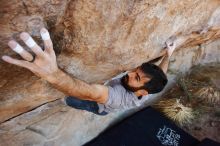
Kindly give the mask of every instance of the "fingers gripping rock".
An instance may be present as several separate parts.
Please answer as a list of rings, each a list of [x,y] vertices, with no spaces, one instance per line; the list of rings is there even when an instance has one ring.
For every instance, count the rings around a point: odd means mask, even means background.
[[[19,54],[21,54],[24,50],[19,44],[14,41],[9,41],[8,45],[9,45],[10,48],[12,48],[12,50]]]
[[[47,29],[43,28],[40,30],[40,32],[41,36],[44,42],[45,50],[47,52],[50,54],[54,54],[53,46],[52,41],[50,37],[50,35]]]
[[[21,33],[20,37],[29,48],[39,57],[43,57],[44,55],[43,50],[40,48],[29,34],[25,32],[24,32],[22,33]]]
[[[171,56],[176,47],[176,42],[177,38],[174,36],[170,37],[166,42],[165,41],[166,47],[168,50],[167,49],[168,55],[169,56]]]
[[[36,44],[36,43],[32,38],[31,36],[30,38],[30,35],[28,33],[25,32],[21,33],[20,38],[21,36],[21,38],[25,43],[28,47],[33,48]]]
[[[50,40],[50,36],[48,31],[44,28],[42,28],[40,33],[42,38],[42,39],[46,41],[46,40]]]
[[[12,40],[8,42],[8,46],[14,51],[19,54],[22,58],[28,61],[29,61],[33,60],[33,56],[28,52],[24,49],[23,48],[20,44],[13,40]]]

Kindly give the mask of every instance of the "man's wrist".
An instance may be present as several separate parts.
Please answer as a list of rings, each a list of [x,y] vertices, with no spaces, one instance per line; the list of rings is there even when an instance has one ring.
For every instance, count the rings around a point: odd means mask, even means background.
[[[50,74],[45,77],[45,81],[46,80],[51,83],[55,83],[59,81],[59,79],[61,79],[64,73],[63,71],[58,68],[57,70]]]
[[[173,54],[169,54],[168,51],[167,51],[165,55],[166,58],[170,59],[172,55]]]

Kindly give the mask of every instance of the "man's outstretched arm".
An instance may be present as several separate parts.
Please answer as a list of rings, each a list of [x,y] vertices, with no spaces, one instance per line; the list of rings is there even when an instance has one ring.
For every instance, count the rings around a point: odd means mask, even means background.
[[[19,66],[23,67],[28,69],[38,76],[46,80],[59,90],[65,94],[67,95],[76,97],[83,100],[88,100],[95,101],[100,103],[104,103],[107,101],[108,93],[108,89],[106,86],[95,84],[89,84],[83,81],[77,79],[73,77],[71,77],[58,68],[56,60],[56,56],[54,51],[52,42],[50,38],[49,33],[44,27],[42,30],[41,28],[41,36],[44,42],[45,50],[42,50],[36,43],[29,34],[25,32],[21,33],[20,37],[25,43],[33,52],[36,56],[34,57],[15,41],[10,41],[8,44],[11,49],[20,55],[23,59],[24,60],[19,60],[12,58],[9,56],[3,56],[2,59],[7,62]]]
[[[167,51],[162,60],[160,64],[159,65],[159,66],[163,71],[166,75],[168,69],[170,58],[174,51],[176,47],[176,43],[175,45],[174,40],[173,42],[169,41],[166,42]]]
[[[104,103],[107,101],[108,93],[108,89],[106,86],[97,84],[89,84],[76,78],[70,76],[61,70],[59,69],[51,75],[46,77],[46,80],[50,83],[56,88],[67,95],[73,96],[83,100],[88,100],[95,101],[99,103]]]

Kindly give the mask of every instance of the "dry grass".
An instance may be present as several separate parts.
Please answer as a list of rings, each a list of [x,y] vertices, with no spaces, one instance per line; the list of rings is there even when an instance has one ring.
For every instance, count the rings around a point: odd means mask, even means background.
[[[189,81],[191,81],[183,77],[180,77],[177,81],[177,82],[179,86],[182,90],[184,93],[186,98],[184,99],[188,101],[186,102],[190,102],[191,98],[192,100],[192,95],[188,88],[189,88]]]
[[[202,99],[208,102],[209,103],[215,104],[216,103],[220,103],[220,91],[219,91],[216,89],[210,86],[208,87],[204,87],[198,90],[195,94],[197,97]]]
[[[175,98],[170,98],[172,99],[165,99],[158,102],[160,103],[155,104],[155,108],[159,109],[162,112],[169,118],[177,123],[181,125],[188,123],[192,123],[191,122],[194,117],[193,109],[189,107],[187,107],[180,103],[180,100]]]

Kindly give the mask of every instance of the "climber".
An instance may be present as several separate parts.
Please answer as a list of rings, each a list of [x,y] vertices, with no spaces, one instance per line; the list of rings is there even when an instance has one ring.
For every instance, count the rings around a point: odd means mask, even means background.
[[[44,50],[39,46],[28,33],[24,32],[20,34],[20,37],[24,42],[32,51],[34,55],[25,50],[19,43],[13,40],[8,42],[9,47],[23,58],[23,60],[18,60],[6,55],[2,56],[2,59],[7,62],[18,66],[26,68],[31,71],[36,75],[41,78],[47,81],[51,84],[56,88],[67,95],[69,96],[65,98],[66,104],[75,108],[92,112],[99,115],[105,115],[111,112],[116,111],[120,109],[126,109],[137,106],[141,105],[149,96],[151,94],[157,93],[163,90],[163,89],[167,83],[167,79],[166,74],[168,68],[169,60],[172,54],[175,49],[175,44],[171,41],[167,41],[166,44],[167,46],[166,53],[163,57],[161,62],[158,66],[150,63],[144,63],[140,66],[131,71],[126,72],[122,77],[112,80],[108,84],[104,85],[96,84],[89,84],[71,76],[59,69],[56,61],[56,57],[55,53],[53,49],[53,45],[48,31],[44,28],[40,29],[40,33],[44,43]]]

